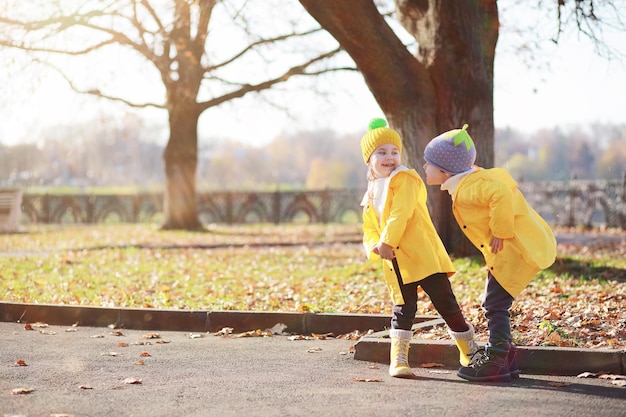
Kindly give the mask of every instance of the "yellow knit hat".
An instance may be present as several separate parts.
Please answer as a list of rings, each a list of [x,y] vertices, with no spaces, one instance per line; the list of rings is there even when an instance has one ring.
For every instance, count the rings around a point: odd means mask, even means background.
[[[392,144],[398,147],[399,151],[402,152],[402,141],[399,134],[394,130],[386,127],[387,125],[386,120],[379,118],[373,118],[368,125],[368,132],[361,138],[361,146],[363,158],[366,164],[368,163],[370,157],[377,147],[386,144]]]

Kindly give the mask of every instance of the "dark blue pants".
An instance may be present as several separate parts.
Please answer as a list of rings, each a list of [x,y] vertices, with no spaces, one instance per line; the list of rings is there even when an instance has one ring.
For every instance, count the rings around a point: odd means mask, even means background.
[[[419,285],[429,297],[435,308],[444,320],[450,329],[456,332],[465,332],[469,329],[451,287],[450,281],[445,273],[440,273],[434,274],[418,282],[403,285],[399,270],[395,267],[405,304],[401,305],[394,305],[391,323],[391,329],[411,330],[412,325],[417,311],[417,303],[418,299],[417,290]]]
[[[509,349],[512,342],[510,319],[510,309],[514,299],[497,281],[493,275],[489,272],[486,282],[482,305],[487,321],[489,333],[489,344],[500,346]]]

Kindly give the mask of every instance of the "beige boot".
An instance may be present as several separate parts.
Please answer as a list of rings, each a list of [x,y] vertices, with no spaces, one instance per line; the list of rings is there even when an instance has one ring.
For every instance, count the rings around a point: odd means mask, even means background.
[[[468,366],[473,355],[480,349],[476,342],[475,338],[474,329],[471,324],[467,323],[469,327],[469,330],[462,332],[455,332],[448,328],[448,332],[452,338],[455,342],[459,350],[460,354],[460,362],[462,366]]]
[[[413,332],[409,330],[391,329],[390,332],[391,343],[390,354],[390,360],[389,375],[395,377],[408,377],[413,376],[408,361],[408,353]]]

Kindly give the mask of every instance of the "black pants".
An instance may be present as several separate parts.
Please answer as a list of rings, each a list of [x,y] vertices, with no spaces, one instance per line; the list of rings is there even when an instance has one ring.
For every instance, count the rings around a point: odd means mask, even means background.
[[[512,342],[510,319],[510,309],[514,299],[497,281],[489,272],[486,282],[482,305],[487,321],[489,333],[489,344],[509,348]]]
[[[397,264],[393,263],[395,268],[404,301],[404,305],[394,305],[391,323],[391,329],[411,330],[417,310],[417,302],[418,298],[417,291],[419,285],[424,291],[429,297],[435,308],[452,331],[459,332],[465,332],[469,329],[451,287],[450,281],[445,273],[436,273],[418,282],[406,284],[403,284]]]

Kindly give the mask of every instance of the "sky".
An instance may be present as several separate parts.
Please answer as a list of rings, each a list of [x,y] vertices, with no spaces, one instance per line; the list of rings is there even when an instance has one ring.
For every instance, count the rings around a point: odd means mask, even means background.
[[[535,63],[529,67],[522,63],[524,56],[511,52],[513,40],[501,29],[496,55],[494,85],[494,118],[496,129],[509,127],[529,134],[543,128],[583,126],[596,122],[626,124],[626,59],[610,61],[595,54],[591,43],[572,34],[562,38],[558,47],[550,44],[535,52]],[[253,145],[263,145],[279,135],[306,130],[329,128],[341,135],[364,132],[371,117],[385,117],[358,73],[342,76],[338,86],[331,86],[332,96],[321,99],[306,91],[293,91],[287,96],[284,103],[292,115],[286,117],[282,111],[250,98],[244,98],[217,109],[210,109],[200,118],[199,131],[201,141],[216,138],[226,138]],[[0,102],[0,143],[11,144],[27,141],[56,125],[97,118],[102,113],[122,117],[129,109],[125,106],[78,95],[72,91],[64,80],[57,76],[50,76],[29,86],[27,81],[15,73],[8,79],[0,81],[5,87]],[[606,41],[626,57],[626,33],[610,32]],[[140,114],[165,126],[167,118],[165,111],[145,111]],[[167,137],[166,133],[154,140],[165,144]],[[127,88],[132,88],[132,81],[127,81]]]

